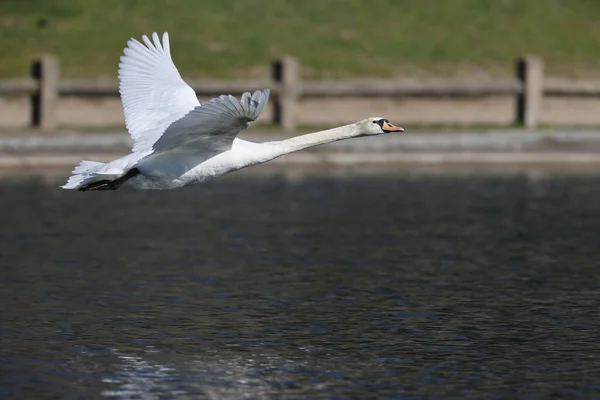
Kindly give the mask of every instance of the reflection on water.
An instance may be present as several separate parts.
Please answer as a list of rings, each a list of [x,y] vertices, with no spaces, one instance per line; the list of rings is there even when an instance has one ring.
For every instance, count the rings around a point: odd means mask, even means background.
[[[304,398],[309,397],[366,398],[545,398],[552,396],[572,398],[600,396],[600,259],[597,252],[600,233],[600,174],[428,174],[391,173],[348,175],[297,175],[293,180],[276,175],[237,174],[197,187],[165,192],[72,193],[38,180],[5,180],[0,186],[0,341],[0,395],[15,397],[125,398]]]
[[[166,393],[179,398],[196,398],[199,394],[211,399],[236,398],[259,398],[277,395],[279,388],[293,389],[297,385],[291,375],[286,378],[286,370],[294,371],[303,367],[298,363],[279,359],[277,355],[261,354],[250,357],[233,355],[207,354],[200,360],[182,360],[178,370],[153,360],[151,355],[145,354],[146,358],[121,354],[117,351],[114,352],[121,362],[121,370],[114,377],[103,378],[103,382],[111,385],[111,389],[103,390],[102,396],[125,399],[134,398],[159,398]],[[169,363],[173,362],[172,358],[177,357],[171,353]],[[268,379],[263,371],[270,371]],[[148,352],[161,353],[157,350],[148,350]]]

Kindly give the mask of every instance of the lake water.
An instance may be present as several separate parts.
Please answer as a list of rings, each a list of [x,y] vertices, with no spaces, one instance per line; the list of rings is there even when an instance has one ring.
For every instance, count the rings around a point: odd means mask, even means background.
[[[446,398],[600,398],[600,173],[385,173],[359,174],[235,174],[200,186],[165,192],[120,191],[97,193],[68,192],[40,179],[4,179],[0,185],[0,396],[7,398],[130,399],[199,398],[216,399],[301,398],[366,398],[413,399]]]

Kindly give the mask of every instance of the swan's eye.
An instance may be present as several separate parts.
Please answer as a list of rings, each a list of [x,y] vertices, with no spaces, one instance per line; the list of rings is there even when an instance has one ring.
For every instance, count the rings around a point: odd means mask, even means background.
[[[378,124],[378,121],[371,121],[375,124]]]

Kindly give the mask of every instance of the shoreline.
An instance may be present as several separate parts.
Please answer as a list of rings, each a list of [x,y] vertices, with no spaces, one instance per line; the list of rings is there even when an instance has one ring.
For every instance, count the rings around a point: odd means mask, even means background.
[[[426,166],[461,165],[481,166],[492,165],[529,165],[600,166],[600,131],[529,131],[501,130],[474,132],[423,132],[358,138],[341,141],[291,154],[272,160],[269,164],[280,165],[322,167],[348,167],[364,165]],[[105,162],[128,154],[131,142],[129,136],[124,132],[87,133],[65,132],[50,135],[33,132],[25,132],[18,135],[0,135],[0,169],[27,168],[67,168],[79,163],[82,158]],[[272,133],[248,132],[239,137],[256,142],[282,139],[290,136]]]

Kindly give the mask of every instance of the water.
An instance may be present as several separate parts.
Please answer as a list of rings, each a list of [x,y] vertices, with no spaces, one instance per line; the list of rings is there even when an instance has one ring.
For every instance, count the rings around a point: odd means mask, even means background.
[[[61,191],[39,180],[4,180],[0,187],[0,370],[0,396],[11,398],[119,399],[220,398],[382,398],[405,399],[444,398],[600,398],[600,174],[431,174],[382,174],[301,175],[291,178],[269,174],[235,174],[202,186],[169,192],[134,192],[81,193]]]

